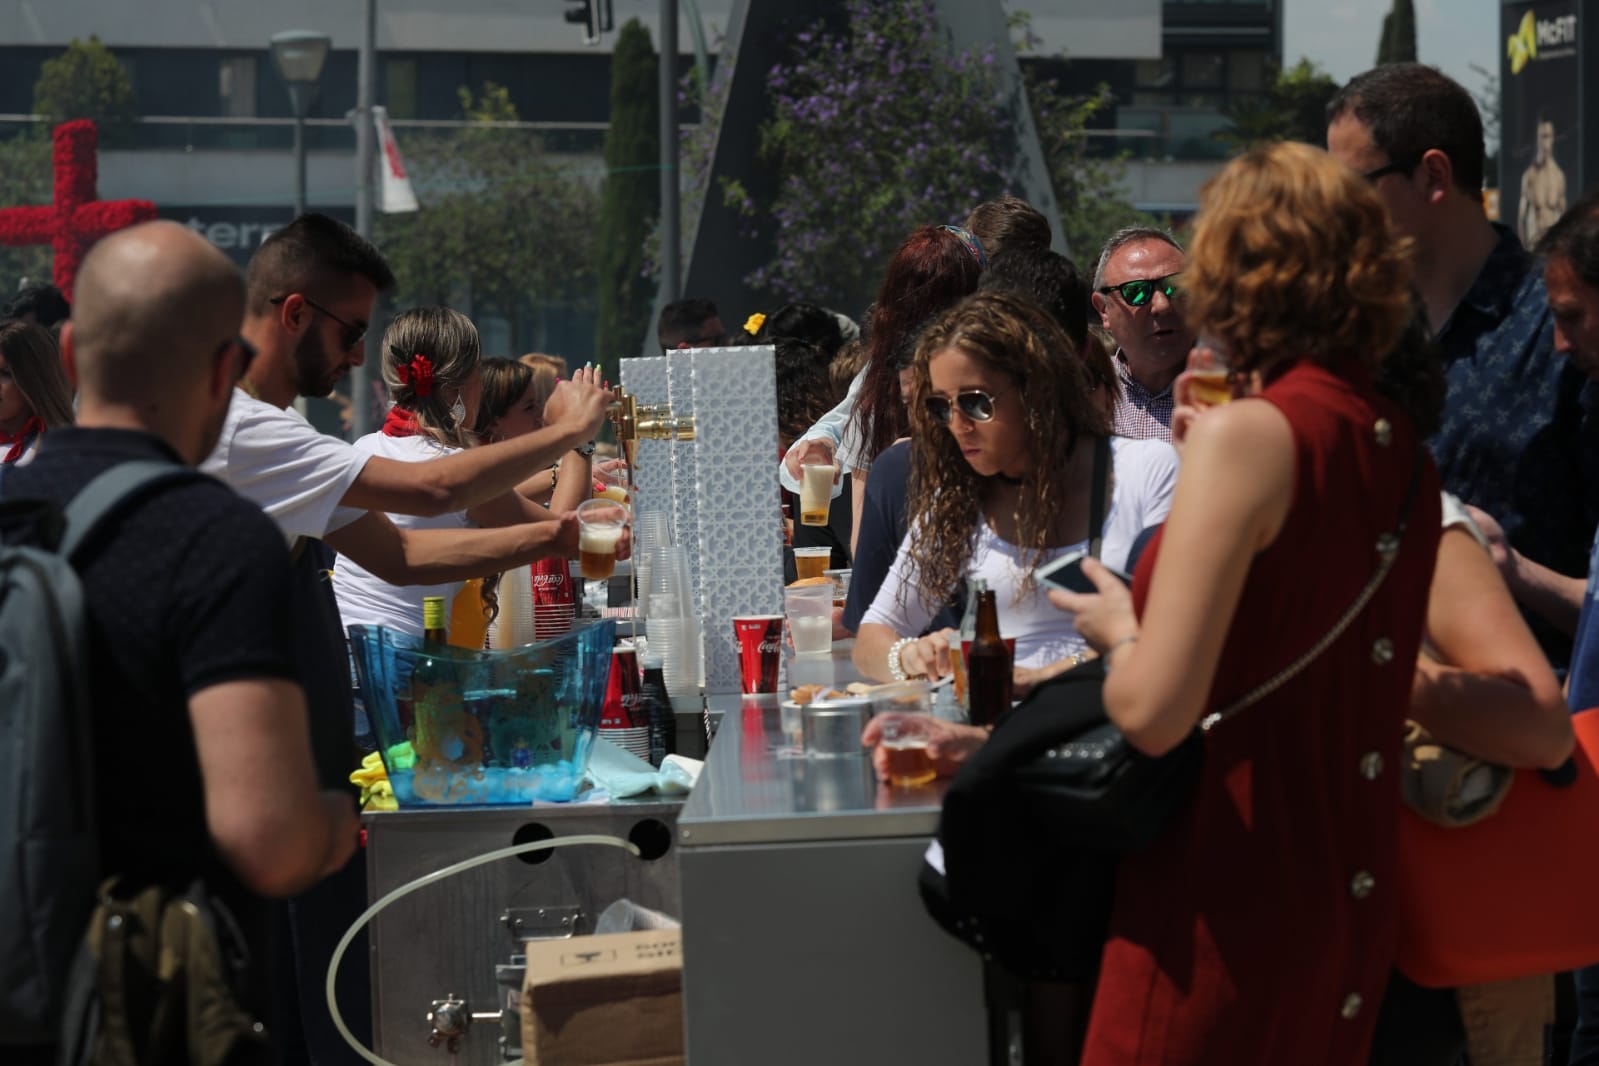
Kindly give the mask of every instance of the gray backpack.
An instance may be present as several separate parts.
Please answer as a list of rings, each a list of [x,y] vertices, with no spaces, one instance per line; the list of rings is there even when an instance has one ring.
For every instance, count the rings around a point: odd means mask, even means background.
[[[24,543],[0,545],[0,1046],[54,1043],[66,979],[91,913],[100,876],[95,820],[93,747],[87,652],[87,611],[80,581],[71,561],[75,550],[126,504],[160,486],[205,477],[191,468],[166,462],[142,461],[121,464],[94,478],[63,511],[47,501],[10,499],[0,502],[0,527]]]

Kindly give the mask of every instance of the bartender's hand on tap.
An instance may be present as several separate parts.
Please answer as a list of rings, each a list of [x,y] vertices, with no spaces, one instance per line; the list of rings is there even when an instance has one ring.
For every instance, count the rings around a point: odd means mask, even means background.
[[[583,367],[574,372],[570,380],[559,381],[546,404],[544,411],[544,425],[568,427],[583,440],[592,440],[604,425],[612,394],[603,386],[599,367]]]
[[[802,476],[801,466],[808,464],[814,465],[835,464],[834,483],[838,483],[842,470],[836,467],[835,448],[831,441],[826,439],[807,439],[798,441],[790,447],[784,458],[784,464],[790,475],[797,480]]]

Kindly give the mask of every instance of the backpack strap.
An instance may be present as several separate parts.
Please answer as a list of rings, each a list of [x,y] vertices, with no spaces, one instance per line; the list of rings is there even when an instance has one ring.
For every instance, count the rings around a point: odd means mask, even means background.
[[[98,475],[74,496],[64,512],[65,528],[58,550],[60,555],[69,559],[102,523],[125,504],[152,488],[172,482],[204,479],[205,475],[191,467],[168,461],[138,460],[125,462],[111,468]]]

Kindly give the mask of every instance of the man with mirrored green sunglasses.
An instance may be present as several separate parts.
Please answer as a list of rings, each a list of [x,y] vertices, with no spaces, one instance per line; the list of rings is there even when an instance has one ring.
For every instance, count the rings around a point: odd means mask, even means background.
[[[1170,440],[1173,382],[1183,369],[1194,338],[1183,315],[1180,274],[1186,257],[1173,236],[1165,229],[1139,226],[1121,230],[1107,241],[1097,265],[1091,302],[1101,324],[1116,342],[1115,363],[1122,389],[1115,410],[1114,433],[1131,438]]]

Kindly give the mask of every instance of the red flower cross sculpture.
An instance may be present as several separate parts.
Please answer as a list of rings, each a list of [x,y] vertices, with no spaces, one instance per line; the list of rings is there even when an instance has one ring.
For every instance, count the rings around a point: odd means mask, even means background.
[[[78,268],[88,248],[104,235],[156,217],[156,205],[144,200],[97,201],[97,128],[91,120],[74,120],[55,127],[53,138],[54,198],[51,205],[0,208],[0,245],[20,246],[50,244],[54,251],[54,283],[70,300]]]

